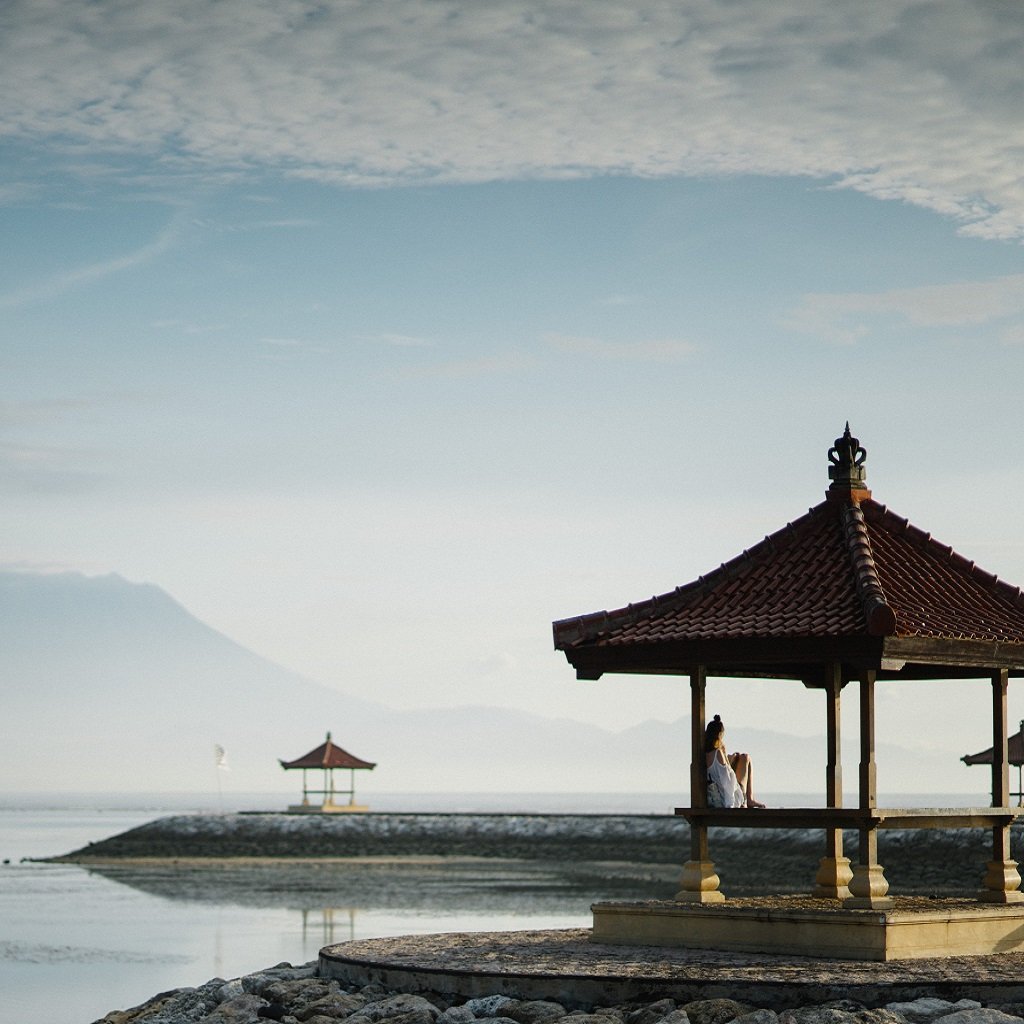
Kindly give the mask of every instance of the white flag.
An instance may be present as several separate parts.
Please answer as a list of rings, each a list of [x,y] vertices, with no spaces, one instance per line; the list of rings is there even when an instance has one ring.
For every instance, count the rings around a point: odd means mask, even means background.
[[[217,769],[224,771],[231,771],[227,763],[226,753],[223,747],[216,743],[214,748],[215,754],[215,760]]]

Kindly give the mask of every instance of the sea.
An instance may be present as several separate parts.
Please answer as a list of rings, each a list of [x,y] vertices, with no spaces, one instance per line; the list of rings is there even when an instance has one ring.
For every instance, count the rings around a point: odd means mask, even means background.
[[[373,887],[360,886],[358,899],[340,889],[336,898],[287,879],[260,892],[239,893],[237,886],[219,885],[215,871],[200,890],[176,891],[174,885],[154,884],[151,872],[111,872],[39,860],[61,855],[169,814],[282,810],[289,797],[279,794],[198,795],[194,794],[70,794],[0,795],[0,1024],[90,1024],[112,1010],[137,1006],[161,991],[200,984],[214,977],[229,979],[280,963],[302,964],[316,958],[321,946],[354,939],[421,933],[589,927],[594,892],[582,891],[576,879],[557,878],[557,867],[547,866],[544,874],[523,874],[507,862],[449,875],[443,885],[419,886],[411,875],[405,898],[374,898]],[[662,793],[392,793],[373,795],[373,811],[460,813],[507,813],[671,814],[679,795]],[[989,803],[985,795],[902,795],[886,803],[907,806],[977,806]],[[773,806],[817,806],[821,798],[795,794],[766,794]],[[543,890],[544,898],[530,898],[531,890]]]

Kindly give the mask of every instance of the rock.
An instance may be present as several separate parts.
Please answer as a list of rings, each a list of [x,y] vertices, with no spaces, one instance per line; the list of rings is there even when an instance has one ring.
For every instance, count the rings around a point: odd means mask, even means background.
[[[669,998],[665,998],[636,1009],[626,1016],[627,1024],[656,1024],[666,1016],[676,1010],[675,1001]],[[714,1024],[720,1024],[717,1020]]]
[[[778,1016],[775,1011],[768,1009],[757,1009],[744,1014],[735,1019],[734,1024],[777,1024],[778,1020]]]
[[[520,1001],[504,995],[493,995],[470,999],[464,1005],[478,1018],[491,1018],[499,1014],[507,1014],[511,1008],[518,1005]]]
[[[241,978],[237,978],[225,983],[218,992],[218,997],[221,1002],[226,1002],[241,995],[245,992]]]
[[[266,985],[277,982],[306,980],[317,977],[318,961],[312,961],[304,965],[297,967],[293,967],[289,964],[284,964],[262,970],[243,977],[239,980],[245,991],[259,994]]]
[[[718,998],[693,1001],[682,1006],[691,1024],[726,1024],[756,1009],[755,1007],[726,998]]]
[[[592,1015],[606,1017],[621,1024],[625,1024],[626,1014],[622,1007],[616,1006],[594,1006],[591,1012]]]
[[[326,981],[318,979],[304,980],[270,980],[258,988],[255,994],[261,996],[270,1004],[282,1006],[287,1013],[297,1017],[307,1007],[317,1001],[341,994],[337,981]]]
[[[567,1016],[566,1021],[571,1020],[572,1024],[609,1024],[610,1021],[614,1021],[618,1018],[608,1016],[607,1014],[587,1013],[579,1012]]]
[[[467,1024],[476,1018],[473,1012],[466,1004],[459,1006],[454,1006],[442,1012],[437,1019],[436,1024]]]
[[[778,1014],[778,1024],[857,1024],[858,1018],[857,1013],[831,1006],[809,1006],[786,1010]]]
[[[124,1011],[111,1011],[96,1024],[192,1024],[200,1021],[219,1005],[218,992],[226,983],[224,979],[216,978],[197,988],[182,988],[159,994],[140,1006]]]
[[[900,1013],[889,1008],[859,1009],[854,1015],[855,1020],[860,1024],[907,1024],[906,1018]]]
[[[1021,1018],[1007,1014],[997,1009],[978,1006],[957,1011],[941,1018],[942,1024],[1020,1024]]]
[[[319,1015],[331,1018],[336,1020],[346,1018],[367,1005],[364,997],[358,994],[343,993],[339,990],[329,992],[320,998],[306,1003],[300,1008],[293,1006],[289,1008],[298,1021],[305,1022],[314,1016]]]
[[[517,1006],[505,1011],[508,1017],[522,1024],[548,1024],[565,1016],[567,1012],[565,1008],[557,1002],[545,1000],[528,1000],[522,1002]]]
[[[961,1010],[978,1008],[981,1004],[972,1000],[961,1000],[956,1003],[937,998],[924,997],[910,1002],[894,1002],[886,1005],[885,1009],[900,1014],[911,1024],[927,1024],[937,1018],[944,1017]]]
[[[395,1024],[433,1024],[441,1013],[431,1002],[419,995],[397,994],[384,999],[367,1003],[349,1017],[351,1024],[376,1024],[380,1021],[389,1021]]]
[[[243,993],[220,1004],[211,1013],[202,1018],[201,1024],[260,1024],[259,1009],[267,1004],[262,997],[249,993]]]

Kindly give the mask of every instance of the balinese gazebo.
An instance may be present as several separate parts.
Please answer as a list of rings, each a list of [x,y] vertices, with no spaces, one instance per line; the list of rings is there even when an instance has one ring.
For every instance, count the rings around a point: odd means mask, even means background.
[[[355,803],[354,774],[356,770],[372,770],[377,764],[359,759],[333,743],[331,733],[327,732],[325,742],[301,757],[291,761],[280,760],[281,767],[286,770],[302,769],[303,798],[301,804],[289,806],[288,813],[319,813],[364,812],[370,808]],[[350,784],[348,790],[336,788],[333,774],[336,769],[349,769]],[[321,789],[310,788],[307,774],[309,770],[323,771],[323,784]],[[336,803],[335,798],[340,795],[348,795],[348,803]],[[310,796],[319,797],[319,801],[311,801]]]
[[[691,717],[690,805],[676,811],[690,823],[690,852],[674,902],[649,916],[596,904],[594,936],[612,941],[661,941],[702,945],[709,940],[693,921],[725,899],[708,847],[708,827],[823,829],[826,842],[812,893],[833,910],[829,921],[865,911],[883,921],[897,911],[877,855],[879,829],[984,828],[991,831],[992,854],[977,901],[1003,912],[996,946],[1024,924],[1020,878],[1010,852],[1010,826],[1022,809],[1008,806],[1007,691],[1009,677],[1024,675],[1024,595],[874,500],[866,483],[866,451],[847,428],[828,453],[830,483],[823,502],[720,567],[674,591],[615,610],[582,615],[554,622],[554,642],[582,679],[596,679],[607,673],[677,675],[689,677]],[[707,676],[794,680],[823,693],[827,747],[824,808],[717,809],[706,806],[704,731]],[[881,808],[877,806],[875,748],[875,683],[970,678],[989,680],[993,746],[991,808]],[[843,808],[840,745],[840,702],[843,688],[858,683],[860,756],[858,806]],[[834,955],[849,955],[849,938],[833,942],[804,926],[789,951],[804,952],[831,948]],[[852,872],[843,851],[843,829],[859,832],[858,856]],[[917,942],[916,952],[893,954],[889,936],[882,934],[883,957],[921,954],[930,939]],[[668,920],[687,908],[693,912],[677,927]],[[976,932],[957,948],[962,952],[978,937]],[[764,948],[756,940],[732,948]],[[768,944],[780,949],[778,927]]]
[[[1020,721],[1020,731],[1008,736],[1007,753],[1008,764],[1017,768],[1017,791],[1008,795],[1017,798],[1018,804],[1024,805],[1024,785],[1022,785],[1022,772],[1024,772],[1024,721]],[[989,748],[983,751],[961,757],[961,761],[968,766],[979,765],[991,765],[993,761],[993,748]]]

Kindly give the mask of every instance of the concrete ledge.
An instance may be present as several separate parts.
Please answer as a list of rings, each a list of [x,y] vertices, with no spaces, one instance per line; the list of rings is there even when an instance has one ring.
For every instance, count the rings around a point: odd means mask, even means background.
[[[986,1004],[1024,1001],[1024,953],[905,961],[894,964],[866,961],[842,961],[818,957],[602,944],[592,940],[589,929],[417,935],[356,941],[324,947],[319,954],[319,975],[359,986],[376,980],[391,989],[412,992],[436,992],[468,998],[498,993],[525,999],[551,998],[569,1006],[611,1005],[670,997],[680,1001],[725,997],[776,1010],[849,998],[869,1007],[927,997],[955,1000],[968,997]]]
[[[795,896],[740,898],[717,904],[683,903],[674,901],[606,902],[593,905],[594,942],[826,957],[847,960],[887,961],[985,955],[1024,951],[1024,906],[987,904],[963,898],[932,899],[921,897],[898,897],[892,910],[846,910],[833,901]]]

